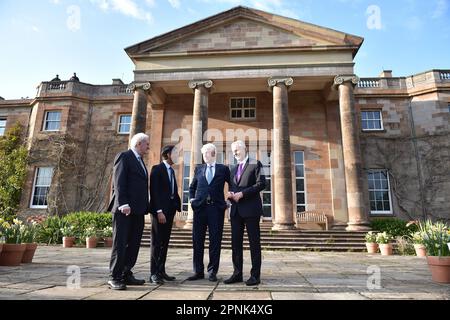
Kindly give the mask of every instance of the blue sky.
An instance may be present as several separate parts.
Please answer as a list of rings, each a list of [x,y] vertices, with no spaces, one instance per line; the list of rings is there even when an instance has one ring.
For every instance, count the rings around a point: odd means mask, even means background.
[[[355,72],[362,77],[376,76],[384,69],[392,69],[395,76],[403,76],[433,69],[450,69],[450,0],[397,0],[391,1],[369,0],[180,0],[0,0],[0,96],[9,99],[35,96],[37,84],[50,80],[57,74],[65,81],[76,71],[81,81],[94,84],[110,84],[112,78],[121,78],[126,84],[133,80],[133,65],[123,49],[134,44],[229,9],[239,4],[302,20],[308,22],[364,37],[365,41],[356,59]]]

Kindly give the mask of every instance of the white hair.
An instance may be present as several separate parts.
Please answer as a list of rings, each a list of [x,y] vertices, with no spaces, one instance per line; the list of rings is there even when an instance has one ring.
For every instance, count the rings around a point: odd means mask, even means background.
[[[134,135],[131,140],[130,145],[131,148],[136,148],[139,143],[146,140],[149,141],[149,136],[143,133],[139,133],[135,135]]]
[[[216,146],[213,144],[209,143],[204,145],[203,146],[201,149],[201,153],[204,154],[209,151],[211,150],[212,151],[216,152]]]
[[[231,148],[234,149],[236,147],[241,147],[245,149],[247,149],[245,144],[242,140],[238,140],[236,141],[231,144]]]

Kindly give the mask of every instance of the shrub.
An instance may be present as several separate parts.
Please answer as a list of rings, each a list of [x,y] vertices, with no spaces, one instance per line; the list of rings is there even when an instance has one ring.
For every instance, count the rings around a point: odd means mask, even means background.
[[[400,255],[415,255],[415,250],[410,238],[406,236],[402,236],[404,237],[396,237],[397,249]]]
[[[383,233],[378,233],[376,236],[376,242],[379,244],[387,244],[392,240],[392,236],[386,232],[381,232]]]
[[[96,230],[102,230],[107,227],[112,225],[112,217],[111,213],[84,212],[75,212],[69,214],[65,216],[65,220],[66,220],[68,224],[73,226],[80,232],[85,230],[92,225]]]
[[[419,227],[423,237],[425,248],[426,246],[427,255],[432,256],[450,256],[450,249],[447,244],[450,242],[449,226],[442,222],[433,222],[427,219],[427,221],[419,223]]]
[[[37,238],[38,242],[42,243],[53,244],[58,244],[62,242],[62,238],[63,236],[61,230],[68,225],[64,218],[57,216],[50,216],[45,219],[41,224],[38,233]]]
[[[371,221],[371,227],[374,231],[381,232],[386,232],[392,236],[395,237],[408,236],[412,233],[417,231],[418,229],[417,225],[413,224],[408,225],[408,222],[400,219],[392,218],[394,219],[375,219]]]
[[[374,231],[369,231],[365,236],[366,243],[376,243],[376,233],[372,232]]]

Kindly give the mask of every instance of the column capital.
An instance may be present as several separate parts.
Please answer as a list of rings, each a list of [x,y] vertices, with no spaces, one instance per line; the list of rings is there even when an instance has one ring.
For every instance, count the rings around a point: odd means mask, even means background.
[[[347,82],[349,82],[354,86],[356,86],[360,80],[358,76],[353,74],[354,75],[339,75],[334,78],[333,88],[336,89],[341,85]]]
[[[149,82],[145,82],[141,83],[133,83],[128,86],[128,90],[129,89],[134,92],[135,91],[138,89],[141,89],[147,92],[150,91],[151,87],[151,83]]]
[[[268,84],[271,89],[279,84],[283,84],[287,87],[289,87],[293,85],[294,81],[292,77],[272,77],[268,79]]]
[[[206,89],[210,89],[213,85],[213,81],[211,80],[192,80],[191,82],[190,80],[188,84],[189,88],[190,88],[194,90],[202,86],[206,88]]]

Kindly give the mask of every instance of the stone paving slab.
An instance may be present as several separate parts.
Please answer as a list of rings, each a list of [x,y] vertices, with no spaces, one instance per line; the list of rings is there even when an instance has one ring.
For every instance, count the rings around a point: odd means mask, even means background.
[[[360,253],[348,253],[263,251],[262,277],[260,285],[249,288],[243,282],[226,286],[223,281],[233,273],[230,250],[222,250],[218,282],[211,282],[206,279],[195,281],[185,281],[192,274],[192,250],[182,249],[169,249],[166,267],[167,273],[177,277],[176,281],[158,285],[147,283],[143,286],[128,286],[127,291],[111,291],[106,284],[109,272],[110,249],[63,248],[59,246],[38,246],[33,263],[21,265],[17,267],[0,267],[0,300],[22,299],[125,300],[266,300],[359,300],[363,299],[388,300],[429,300],[450,300],[450,285],[433,282],[425,259],[411,256],[395,256],[385,257]],[[150,250],[146,248],[141,250],[134,272],[136,277],[148,281],[150,275],[149,270]],[[80,273],[81,289],[70,289],[66,286],[71,275],[67,268],[75,266]],[[378,270],[380,275],[379,287],[368,289],[369,277],[373,275],[370,270]],[[251,267],[249,253],[245,250],[244,259],[244,281],[248,278]],[[205,266],[208,262],[207,250],[204,258]]]

